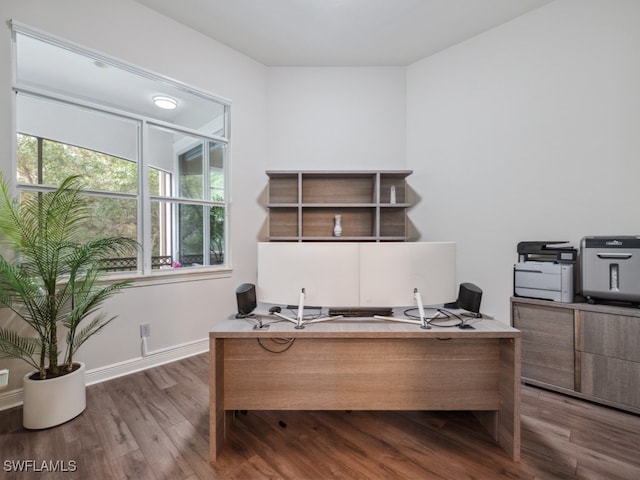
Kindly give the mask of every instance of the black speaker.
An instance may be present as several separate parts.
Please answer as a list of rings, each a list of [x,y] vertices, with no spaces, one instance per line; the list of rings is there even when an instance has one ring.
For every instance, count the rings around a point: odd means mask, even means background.
[[[461,283],[459,289],[459,293],[457,303],[459,308],[478,314],[475,316],[480,316],[480,309],[482,294],[482,290],[474,284],[470,283]]]
[[[244,318],[250,315],[254,311],[257,306],[256,297],[255,285],[247,283],[243,283],[236,290],[237,305],[238,313],[236,314],[236,318]]]

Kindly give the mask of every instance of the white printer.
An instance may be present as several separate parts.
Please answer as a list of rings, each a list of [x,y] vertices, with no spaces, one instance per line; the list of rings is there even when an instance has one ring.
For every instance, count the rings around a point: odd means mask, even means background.
[[[577,249],[568,246],[560,247],[552,245],[564,244],[568,242],[519,242],[518,247],[519,262],[514,265],[514,296],[535,298],[570,303],[574,301],[574,267],[577,257]]]

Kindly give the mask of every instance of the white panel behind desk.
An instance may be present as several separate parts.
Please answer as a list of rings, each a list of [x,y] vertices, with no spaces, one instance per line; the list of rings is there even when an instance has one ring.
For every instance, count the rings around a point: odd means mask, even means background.
[[[257,296],[259,301],[277,304],[298,304],[301,287],[305,289],[305,304],[332,307],[349,306],[379,307],[410,306],[415,304],[413,293],[414,287],[419,289],[424,305],[435,305],[456,300],[456,244],[451,242],[262,242],[258,244]]]
[[[419,289],[424,306],[441,304],[455,301],[457,296],[456,285],[456,244],[452,242],[394,242],[390,243],[361,243],[360,248],[360,306],[409,306],[415,304],[413,292],[415,288]]]
[[[298,305],[300,289],[305,287],[305,305],[334,306],[338,305],[355,306],[359,304],[360,279],[359,272],[359,244],[354,242],[335,243],[323,242],[258,242],[258,255],[257,296],[259,301],[269,303]]]

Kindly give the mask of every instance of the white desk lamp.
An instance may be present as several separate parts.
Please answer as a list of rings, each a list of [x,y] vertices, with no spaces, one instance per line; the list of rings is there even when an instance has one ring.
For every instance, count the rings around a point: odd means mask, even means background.
[[[343,317],[341,316],[331,316],[316,318],[308,320],[304,320],[304,310],[305,292],[305,288],[302,288],[299,297],[299,301],[296,318],[289,317],[277,311],[273,312],[274,315],[282,319],[296,324],[295,327],[297,329],[303,329],[306,324],[310,324],[328,321],[338,319]]]

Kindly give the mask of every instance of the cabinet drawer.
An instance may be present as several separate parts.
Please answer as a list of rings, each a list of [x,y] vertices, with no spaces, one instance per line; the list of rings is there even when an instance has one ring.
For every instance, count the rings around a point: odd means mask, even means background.
[[[640,362],[640,318],[586,311],[581,311],[580,316],[580,335],[577,342],[576,349],[582,352],[636,362]]]
[[[574,346],[574,317],[573,310],[567,309],[557,309],[549,307],[531,306],[520,304],[514,304],[514,327],[522,330],[522,340],[539,342],[551,346],[556,346],[573,350]]]
[[[513,326],[521,331],[522,339],[522,377],[569,389],[574,389],[574,366],[575,362],[574,343],[574,319],[573,310],[518,304],[513,305]]]
[[[640,408],[640,363],[586,353],[581,354],[581,393],[624,405]]]

